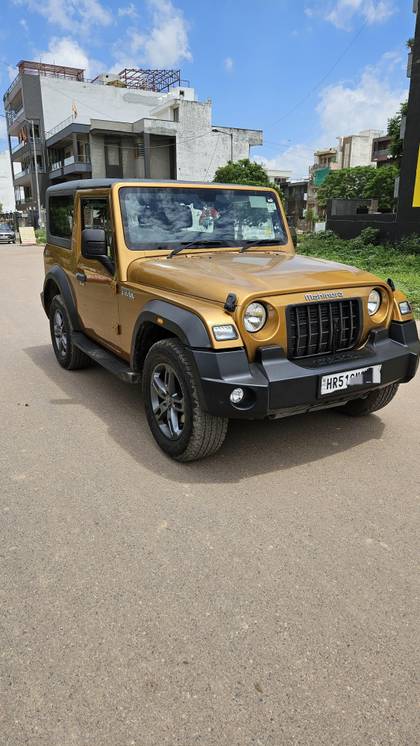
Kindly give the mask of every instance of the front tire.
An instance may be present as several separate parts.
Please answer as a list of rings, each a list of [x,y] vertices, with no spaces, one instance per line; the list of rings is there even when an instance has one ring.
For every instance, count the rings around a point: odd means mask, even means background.
[[[85,368],[91,366],[91,359],[74,345],[72,338],[72,330],[68,313],[61,295],[57,295],[52,299],[49,311],[50,326],[50,330],[53,349],[57,360],[61,367],[67,370],[72,370]]]
[[[147,355],[144,366],[142,382],[145,411],[151,431],[157,443],[163,451],[176,460],[183,462],[198,460],[213,454],[222,446],[227,433],[228,419],[214,416],[205,412],[201,406],[191,357],[186,348],[176,339],[164,339],[154,344]]]
[[[388,405],[392,401],[398,390],[398,384],[394,383],[380,389],[373,391],[365,398],[356,399],[348,402],[342,407],[338,411],[350,416],[355,417],[365,416],[373,413]]]

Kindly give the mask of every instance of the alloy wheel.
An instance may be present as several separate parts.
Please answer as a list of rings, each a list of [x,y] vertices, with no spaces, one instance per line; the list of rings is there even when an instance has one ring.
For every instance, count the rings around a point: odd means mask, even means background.
[[[65,327],[65,323],[64,318],[62,312],[58,309],[56,309],[54,315],[53,323],[54,337],[57,351],[60,356],[64,358],[67,353],[68,345],[68,336]]]
[[[185,413],[184,398],[179,380],[173,368],[164,362],[155,366],[151,378],[150,387],[150,391],[152,410],[157,423],[162,433],[171,440],[176,440],[181,436],[185,422]]]

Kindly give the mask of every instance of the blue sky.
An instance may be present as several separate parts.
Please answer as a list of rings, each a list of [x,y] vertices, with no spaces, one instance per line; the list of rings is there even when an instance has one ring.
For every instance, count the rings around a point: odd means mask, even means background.
[[[117,71],[125,66],[162,67],[181,67],[183,77],[190,80],[201,99],[212,98],[214,124],[264,129],[265,146],[254,150],[254,155],[265,159],[273,166],[292,169],[296,177],[304,176],[315,147],[335,145],[335,137],[368,128],[383,128],[406,94],[408,84],[405,74],[407,55],[405,42],[414,32],[413,0],[212,0],[206,3],[195,0],[118,0],[2,0],[2,20],[0,32],[0,82],[4,92],[15,73],[14,66],[19,59],[33,59],[86,67],[90,77],[103,70]],[[0,151],[5,149],[4,124],[0,134]]]

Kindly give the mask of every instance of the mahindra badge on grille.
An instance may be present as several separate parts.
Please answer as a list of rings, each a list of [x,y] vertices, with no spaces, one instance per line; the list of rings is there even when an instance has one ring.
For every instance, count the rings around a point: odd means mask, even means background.
[[[344,297],[344,293],[341,291],[333,291],[331,292],[320,293],[310,294],[305,294],[305,300],[310,301],[314,301],[331,300]]]

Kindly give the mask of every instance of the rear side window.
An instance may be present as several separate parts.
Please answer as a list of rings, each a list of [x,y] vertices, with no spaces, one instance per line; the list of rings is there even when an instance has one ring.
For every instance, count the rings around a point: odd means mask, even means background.
[[[51,235],[66,239],[71,239],[73,223],[74,201],[73,195],[63,195],[59,196],[51,196],[49,199],[49,231]]]

